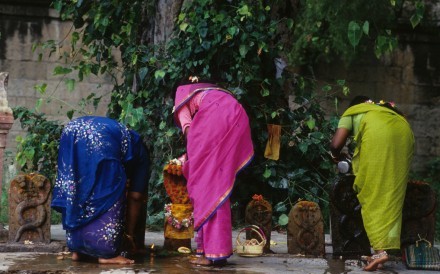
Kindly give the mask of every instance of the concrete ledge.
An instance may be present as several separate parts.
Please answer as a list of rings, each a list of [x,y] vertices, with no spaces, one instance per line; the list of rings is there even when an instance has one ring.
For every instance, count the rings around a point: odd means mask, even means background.
[[[40,243],[29,244],[17,243],[0,243],[0,252],[33,252],[52,253],[56,253],[60,252],[65,251],[67,250],[66,243],[65,241],[50,241],[52,242],[48,244]]]

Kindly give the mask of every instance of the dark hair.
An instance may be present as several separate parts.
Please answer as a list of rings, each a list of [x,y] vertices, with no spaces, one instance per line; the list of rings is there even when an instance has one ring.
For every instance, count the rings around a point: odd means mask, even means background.
[[[369,100],[372,100],[367,96],[359,95],[361,96],[357,96],[352,99],[349,105],[349,107],[351,107],[358,104],[364,103]]]
[[[388,108],[388,109],[392,110],[398,114],[402,116],[404,116],[404,114],[394,106],[389,103],[390,102],[386,102],[383,104],[379,104],[380,106]]]

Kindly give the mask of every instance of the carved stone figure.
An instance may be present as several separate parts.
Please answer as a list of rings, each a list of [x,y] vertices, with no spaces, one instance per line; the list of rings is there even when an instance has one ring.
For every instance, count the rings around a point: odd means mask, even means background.
[[[300,201],[292,208],[289,214],[289,220],[287,228],[287,234],[288,254],[297,254],[317,256],[324,256],[325,254],[324,227],[322,214],[318,204],[308,201]]]
[[[45,243],[50,243],[50,203],[51,185],[48,179],[42,175],[33,173],[29,174],[16,176],[10,183],[9,196],[9,242],[23,242],[27,241]]]
[[[265,235],[266,239],[266,244],[263,249],[263,253],[267,253],[271,252],[270,248],[270,244],[272,225],[272,208],[271,204],[260,195],[254,195],[251,201],[247,205],[245,212],[245,219],[247,224],[251,225],[255,225],[261,228]],[[254,235],[255,233],[251,231],[248,231],[246,237],[248,239],[256,238],[259,239],[259,235]]]
[[[403,211],[401,241],[401,245],[412,244],[419,240],[419,236],[433,243],[434,243],[435,230],[436,196],[435,192],[428,183],[419,181],[410,181],[407,187],[407,194],[405,198]]]
[[[354,177],[353,175],[342,175],[335,183],[330,191],[330,205],[331,227],[331,234],[333,250],[333,256],[357,257],[363,255],[371,255],[371,249],[369,241],[364,228],[361,213],[361,207],[357,198],[356,194],[353,189]]]

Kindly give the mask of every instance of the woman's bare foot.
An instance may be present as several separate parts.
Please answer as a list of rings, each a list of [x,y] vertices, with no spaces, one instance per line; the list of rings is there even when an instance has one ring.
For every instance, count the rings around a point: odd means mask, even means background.
[[[374,271],[378,269],[383,269],[383,264],[389,259],[388,255],[386,251],[382,251],[372,256],[367,260],[368,264],[367,266],[363,268],[363,270],[368,271]]]
[[[133,264],[134,262],[134,260],[131,260],[121,256],[117,256],[117,257],[107,259],[103,258],[99,258],[98,260],[100,264]]]
[[[361,256],[364,258],[361,258],[362,260],[367,261],[367,264],[371,263],[374,260],[370,257],[372,256]],[[384,268],[384,265],[381,263],[380,262],[377,266],[377,270],[378,269],[380,270]]]
[[[198,256],[190,259],[190,263],[197,265],[206,266],[220,266],[218,267],[224,266],[227,262],[227,260],[226,259],[216,260],[210,260],[203,256]]]
[[[82,257],[78,252],[72,252],[72,260],[75,261],[80,261]]]
[[[197,256],[199,257],[192,258],[190,261],[190,263],[198,265],[207,266],[209,266],[213,264],[211,260],[208,259],[204,256]]]

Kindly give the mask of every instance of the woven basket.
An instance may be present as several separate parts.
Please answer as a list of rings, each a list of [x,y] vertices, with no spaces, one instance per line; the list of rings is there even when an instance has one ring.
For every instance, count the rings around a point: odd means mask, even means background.
[[[244,228],[240,230],[237,236],[236,241],[236,251],[238,255],[246,257],[252,257],[261,256],[263,253],[263,249],[267,241],[264,233],[259,227],[255,225],[251,225]],[[249,240],[245,240],[241,239],[242,232],[248,231],[250,230],[254,232],[261,238],[257,239],[253,238]]]

